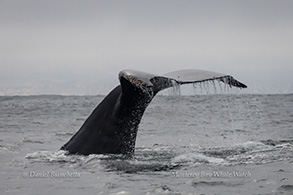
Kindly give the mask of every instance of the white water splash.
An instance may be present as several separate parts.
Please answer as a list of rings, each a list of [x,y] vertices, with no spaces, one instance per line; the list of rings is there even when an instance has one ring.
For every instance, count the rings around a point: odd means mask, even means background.
[[[173,163],[188,164],[201,164],[205,163],[218,164],[222,164],[226,161],[224,159],[220,158],[213,157],[207,156],[203,154],[199,153],[188,153],[186,154],[182,154],[173,158],[171,162]]]

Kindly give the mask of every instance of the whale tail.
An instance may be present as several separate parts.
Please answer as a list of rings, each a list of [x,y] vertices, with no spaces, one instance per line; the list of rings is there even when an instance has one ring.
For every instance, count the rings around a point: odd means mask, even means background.
[[[124,70],[119,73],[120,82],[122,77],[129,81],[134,85],[140,88],[144,91],[149,93],[150,91],[154,94],[150,94],[153,96],[161,90],[178,85],[197,83],[201,83],[203,82],[217,80],[229,85],[231,87],[243,88],[247,88],[247,86],[233,78],[232,76],[225,74],[202,70],[192,69],[187,69],[185,70],[181,70],[168,73],[161,76],[132,70]]]
[[[148,105],[156,94],[162,90],[173,86],[192,83],[198,83],[213,80],[218,80],[227,84],[232,87],[246,88],[246,85],[234,79],[232,76],[213,72],[198,70],[182,70],[165,74],[161,76],[132,70],[122,70],[119,74],[120,85],[113,89],[94,110],[86,120],[79,130],[61,149],[68,151],[68,154],[80,154],[84,155],[95,154],[118,154],[131,155],[134,153],[136,136],[137,135],[138,127],[144,112]]]

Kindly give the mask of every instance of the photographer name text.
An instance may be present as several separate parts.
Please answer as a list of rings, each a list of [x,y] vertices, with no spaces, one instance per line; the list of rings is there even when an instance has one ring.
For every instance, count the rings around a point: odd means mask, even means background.
[[[39,172],[33,171],[29,171],[31,172],[24,172],[23,175],[24,178],[80,178],[81,174],[78,172],[65,172],[49,171]]]

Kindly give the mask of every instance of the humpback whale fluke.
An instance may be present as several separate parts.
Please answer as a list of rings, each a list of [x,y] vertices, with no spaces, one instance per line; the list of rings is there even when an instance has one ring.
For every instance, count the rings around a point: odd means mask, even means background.
[[[189,70],[182,70],[171,72],[163,75],[166,77],[175,79],[178,83],[179,84],[186,84],[203,82],[213,80],[218,80],[223,82],[229,85],[230,87],[234,86],[235,87],[242,88],[246,88],[248,87],[244,84],[234,79],[232,76],[214,72],[202,70],[191,69]]]
[[[158,92],[164,89],[177,85],[203,82],[211,80],[218,80],[227,84],[231,87],[246,88],[247,86],[233,78],[232,76],[203,70],[195,70],[182,70],[169,73],[162,76],[142,72],[133,70],[124,70],[119,73],[120,84],[110,92],[94,110],[86,120],[79,130],[66,144],[61,147],[62,150],[66,150],[70,154],[79,154],[83,155],[96,154],[116,154],[131,155],[134,153],[135,143],[138,127],[145,110],[151,101]]]

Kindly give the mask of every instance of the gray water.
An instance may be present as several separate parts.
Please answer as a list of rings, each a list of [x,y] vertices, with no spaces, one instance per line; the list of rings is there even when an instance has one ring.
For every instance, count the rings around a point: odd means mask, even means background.
[[[228,94],[222,95],[213,95],[177,96],[156,96],[143,116],[137,138],[135,156],[131,159],[126,159],[118,155],[67,156],[64,152],[58,150],[80,127],[89,114],[103,98],[103,96],[54,96],[0,97],[0,130],[1,134],[0,143],[0,190],[1,194],[141,194],[293,194],[293,95],[234,95]]]

